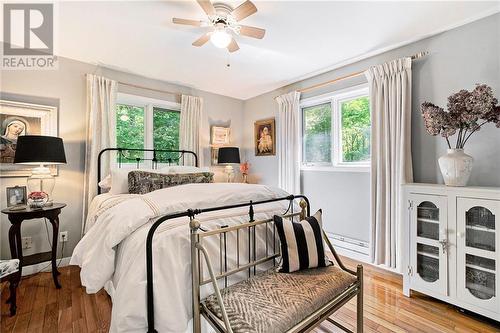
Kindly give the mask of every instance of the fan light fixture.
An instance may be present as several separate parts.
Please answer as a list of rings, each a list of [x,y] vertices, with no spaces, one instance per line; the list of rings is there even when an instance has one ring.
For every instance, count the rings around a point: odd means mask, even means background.
[[[178,18],[172,18],[173,23],[177,24],[208,28],[211,30],[206,32],[191,44],[196,47],[201,47],[211,40],[212,44],[218,48],[226,48],[231,53],[239,50],[238,44],[234,36],[245,36],[258,39],[262,39],[265,34],[265,29],[250,26],[242,25],[240,21],[257,12],[256,6],[249,0],[247,0],[235,8],[228,4],[217,2],[212,4],[211,0],[196,0],[207,16],[207,20],[198,20]]]
[[[232,36],[227,32],[226,32],[225,28],[221,27],[217,27],[215,31],[211,34],[210,39],[213,44],[218,48],[226,48],[230,43],[232,39]]]

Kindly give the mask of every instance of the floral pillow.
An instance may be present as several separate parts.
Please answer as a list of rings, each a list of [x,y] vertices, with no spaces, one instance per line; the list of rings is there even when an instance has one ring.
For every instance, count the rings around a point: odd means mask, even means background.
[[[180,185],[192,183],[212,183],[214,174],[210,172],[205,172],[181,174],[171,174],[173,173],[165,174],[138,170],[136,171],[132,171],[128,173],[128,188],[130,194],[145,194],[160,189]]]

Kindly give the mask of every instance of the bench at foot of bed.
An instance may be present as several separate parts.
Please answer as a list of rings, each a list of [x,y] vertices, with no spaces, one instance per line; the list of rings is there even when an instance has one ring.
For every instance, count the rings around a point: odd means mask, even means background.
[[[310,315],[319,311],[323,313],[345,299],[350,299],[357,291],[357,280],[355,276],[335,266],[330,266],[323,268],[310,269],[292,273],[278,273],[273,270],[260,274],[221,290],[222,297],[232,331],[236,333],[252,333],[263,332],[272,333],[301,331],[311,323],[304,322]],[[224,326],[222,312],[215,295],[211,295],[202,302],[202,313],[210,322],[215,323],[223,330]],[[319,313],[313,319],[318,320]]]
[[[325,267],[308,269],[290,273],[277,273],[276,267],[263,273],[255,275],[257,266],[266,263],[273,263],[274,267],[281,254],[273,218],[253,221],[253,208],[250,207],[250,222],[228,227],[224,226],[217,230],[205,231],[200,227],[200,222],[192,218],[190,223],[191,233],[191,241],[193,300],[193,333],[201,333],[201,317],[203,316],[216,331],[222,333],[298,333],[308,332],[325,320],[348,332],[353,332],[329,317],[337,310],[355,297],[357,302],[356,325],[358,333],[363,333],[363,267],[359,264],[355,272],[344,265],[334,249],[325,232],[321,230],[321,236],[334,258],[337,265]],[[219,243],[219,255],[213,258],[219,262],[220,271],[216,274],[210,255],[203,244],[208,237],[213,237],[217,240],[211,245]],[[281,216],[288,219],[299,218],[303,222],[309,212],[307,203],[303,200],[300,204],[301,212]],[[249,278],[227,287],[227,278],[232,275],[248,270]],[[211,284],[215,293],[202,300],[200,298],[200,286]],[[264,242],[261,256],[257,256],[257,230],[261,231]],[[236,255],[236,267],[228,267],[228,252]],[[227,248],[227,240],[231,235],[236,240],[234,252]],[[240,248],[248,249],[248,261],[240,261]],[[205,265],[209,274],[209,278],[204,278],[203,273]],[[221,290],[219,286],[223,280],[226,288]],[[247,244],[240,244],[241,240]],[[254,276],[251,276],[252,267]]]

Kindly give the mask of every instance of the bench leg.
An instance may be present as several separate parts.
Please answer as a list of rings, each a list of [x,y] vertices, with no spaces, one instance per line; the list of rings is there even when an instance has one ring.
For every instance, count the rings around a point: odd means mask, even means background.
[[[357,297],[357,331],[358,333],[362,333],[363,331],[363,290],[363,266],[358,264],[357,269],[357,275],[359,286],[359,291]]]

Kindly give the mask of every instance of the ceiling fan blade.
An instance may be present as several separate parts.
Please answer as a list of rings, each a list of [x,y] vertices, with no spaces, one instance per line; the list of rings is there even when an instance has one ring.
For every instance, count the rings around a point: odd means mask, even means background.
[[[189,25],[194,26],[198,26],[198,27],[202,26],[203,21],[199,20],[186,19],[178,18],[173,18],[172,21],[175,24]]]
[[[198,3],[204,11],[208,16],[212,16],[216,14],[215,8],[214,7],[210,0],[197,0]]]
[[[240,28],[240,35],[241,35],[254,38],[261,39],[264,37],[266,30],[264,29],[259,28],[250,26],[241,25]]]
[[[194,46],[199,47],[205,44],[210,38],[210,33],[207,33],[203,35],[191,44]]]
[[[257,12],[257,9],[255,5],[249,0],[248,0],[236,8],[230,13],[236,21],[239,21]]]
[[[239,48],[239,47],[236,41],[233,37],[230,43],[227,47],[228,51],[232,53],[240,49]]]

